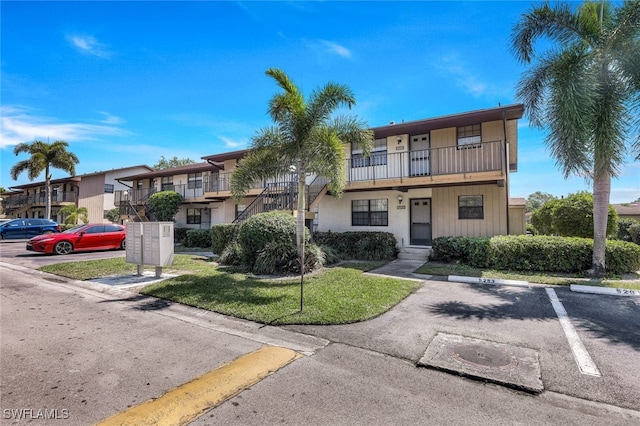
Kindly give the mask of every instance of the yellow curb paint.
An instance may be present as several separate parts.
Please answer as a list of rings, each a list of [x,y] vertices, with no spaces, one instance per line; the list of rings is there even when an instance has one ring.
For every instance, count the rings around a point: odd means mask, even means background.
[[[147,401],[99,422],[96,426],[127,425],[185,425],[250,386],[260,381],[265,377],[301,357],[302,355],[292,350],[284,348],[267,346],[232,361],[166,393],[157,399]]]

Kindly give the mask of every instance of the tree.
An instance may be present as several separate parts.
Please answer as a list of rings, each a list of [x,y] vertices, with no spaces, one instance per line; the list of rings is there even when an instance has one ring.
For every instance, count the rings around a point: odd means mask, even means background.
[[[530,194],[526,201],[526,212],[532,212],[540,207],[547,202],[557,198],[551,194],[538,191],[534,192],[534,193]]]
[[[304,218],[306,206],[305,179],[308,172],[327,178],[329,191],[338,198],[344,192],[345,180],[344,171],[346,156],[344,148],[345,143],[357,144],[367,156],[372,148],[373,140],[372,133],[363,122],[352,116],[339,115],[332,117],[336,109],[342,106],[350,107],[355,104],[355,98],[351,90],[346,86],[330,82],[313,92],[307,100],[299,89],[281,69],[270,68],[266,72],[284,92],[275,94],[270,101],[268,111],[275,125],[261,130],[253,137],[251,149],[239,163],[231,178],[231,193],[238,199],[248,192],[254,182],[287,174],[291,169],[297,176],[297,203],[296,242],[300,259],[300,265],[304,265]],[[303,306],[303,269],[301,266],[301,311]]]
[[[60,140],[51,143],[47,143],[37,140],[31,143],[23,143],[19,144],[14,147],[14,154],[27,153],[31,155],[29,159],[20,161],[11,168],[11,176],[15,181],[19,175],[27,170],[29,180],[33,182],[44,170],[45,176],[45,188],[46,198],[45,217],[50,220],[51,212],[51,174],[50,169],[55,168],[63,170],[75,177],[75,166],[79,161],[76,155],[67,151],[68,143],[64,141]]]
[[[594,226],[593,210],[594,199],[593,195],[585,190],[577,193],[571,194],[564,198],[556,201],[552,209],[552,227],[555,234],[562,236],[588,238],[593,238]],[[607,236],[613,236],[617,233],[618,223],[618,215],[615,209],[609,205],[607,217]]]
[[[627,151],[640,158],[640,135],[627,146],[627,137],[635,127],[640,127],[640,119],[634,109],[640,105],[640,0],[632,0],[615,7],[606,1],[595,3],[588,0],[573,11],[569,3],[561,2],[553,7],[545,3],[530,10],[512,30],[512,48],[519,62],[530,64],[534,59],[534,43],[545,36],[550,42],[551,48],[540,56],[536,63],[524,73],[518,84],[517,95],[524,103],[531,124],[536,127],[549,127],[546,142],[566,178],[570,175],[583,176],[593,181],[594,245],[591,274],[601,276],[606,270],[605,251],[607,219],[612,177],[616,177]]]
[[[167,190],[168,191],[163,191],[157,192],[151,195],[148,200],[149,205],[153,213],[158,221],[173,221],[176,214],[179,210],[180,205],[182,201],[182,196],[176,192]]]
[[[106,217],[110,222],[115,223],[119,223],[120,219],[120,212],[118,207],[114,207],[106,212]]]
[[[160,160],[155,164],[151,167],[155,170],[160,170],[170,168],[178,167],[195,163],[195,161],[191,159],[187,158],[178,159],[177,156],[167,160],[164,156],[161,156]]]
[[[59,213],[63,216],[65,224],[77,224],[80,219],[84,224],[88,223],[88,211],[86,207],[78,207],[73,204],[68,205],[60,209]]]

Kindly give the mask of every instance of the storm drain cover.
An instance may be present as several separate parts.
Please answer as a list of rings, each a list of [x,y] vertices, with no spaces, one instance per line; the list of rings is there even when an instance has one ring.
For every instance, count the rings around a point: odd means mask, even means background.
[[[539,393],[544,389],[541,379],[538,355],[537,351],[526,348],[484,340],[449,334],[439,333],[428,347],[418,366],[433,368],[475,379],[486,381],[533,393]]]

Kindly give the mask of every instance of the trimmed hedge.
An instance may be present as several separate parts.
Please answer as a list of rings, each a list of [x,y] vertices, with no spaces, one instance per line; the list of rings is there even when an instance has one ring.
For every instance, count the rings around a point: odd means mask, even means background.
[[[188,228],[174,228],[174,243],[177,244],[184,244],[186,237],[186,232],[190,229]]]
[[[393,234],[386,232],[347,232],[337,233],[329,231],[327,232],[315,232],[313,235],[313,240],[317,245],[329,247],[336,251],[338,256],[342,259],[367,260],[390,260],[395,258],[397,254],[396,246],[397,242]]]
[[[238,235],[240,227],[237,225],[228,223],[229,224],[221,224],[213,225],[211,229],[211,246],[214,253],[220,255],[230,243],[237,240]]]
[[[591,268],[593,252],[593,240],[584,238],[544,236],[499,236],[490,238],[476,237],[440,237],[433,240],[433,259],[448,262],[458,261],[479,268],[493,268],[501,270],[552,272],[581,272]],[[608,240],[606,246],[606,267],[608,272],[618,274],[640,271],[640,246],[622,241]]]
[[[187,229],[184,245],[185,247],[206,248],[211,247],[212,239],[211,230],[207,229]]]

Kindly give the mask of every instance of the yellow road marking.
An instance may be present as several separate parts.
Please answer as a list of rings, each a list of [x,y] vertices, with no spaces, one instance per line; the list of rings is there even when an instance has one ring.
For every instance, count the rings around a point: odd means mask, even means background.
[[[156,399],[147,401],[99,422],[96,426],[127,425],[186,425],[207,411],[239,393],[248,387],[260,381],[265,377],[301,357],[302,355],[292,350],[284,348],[267,346],[232,361],[168,392]]]

